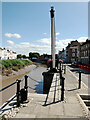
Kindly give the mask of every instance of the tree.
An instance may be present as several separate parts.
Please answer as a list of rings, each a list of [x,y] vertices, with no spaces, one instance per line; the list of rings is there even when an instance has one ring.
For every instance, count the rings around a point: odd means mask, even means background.
[[[26,55],[21,56],[24,58],[26,58]]]
[[[31,51],[29,54],[29,57],[32,61],[33,54]]]
[[[19,53],[17,56],[17,59],[21,59],[22,57],[21,53],[20,55]]]
[[[41,55],[37,52],[31,52],[29,53],[29,57],[32,61],[32,57],[36,57],[37,58]]]

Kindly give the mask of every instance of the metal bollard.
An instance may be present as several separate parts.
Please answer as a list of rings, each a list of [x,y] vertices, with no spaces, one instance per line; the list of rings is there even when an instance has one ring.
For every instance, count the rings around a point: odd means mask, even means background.
[[[61,101],[65,100],[64,99],[64,82],[65,78],[64,77],[60,78],[62,79],[62,83],[61,94]]]
[[[79,84],[78,89],[82,88],[81,87],[81,71],[79,71]]]
[[[17,96],[17,107],[20,107],[20,84],[21,80],[17,79],[16,82],[17,80],[17,94],[16,92]]]
[[[59,70],[60,74],[60,85],[62,85],[62,78],[61,80],[62,76],[62,70]]]
[[[59,70],[60,74],[60,80],[62,77],[62,70]]]
[[[64,74],[66,74],[66,65],[64,65]]]
[[[24,88],[26,89],[26,99],[27,101],[28,91],[27,80],[28,76],[26,74],[25,76],[25,84]]]
[[[60,71],[61,69],[61,61],[60,63]]]
[[[62,72],[63,70],[63,63],[62,65]]]

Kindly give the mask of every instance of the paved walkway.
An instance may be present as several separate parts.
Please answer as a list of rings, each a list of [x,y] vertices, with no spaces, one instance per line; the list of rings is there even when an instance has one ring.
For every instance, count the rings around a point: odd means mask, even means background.
[[[68,65],[67,68],[68,66],[68,70],[69,68],[71,72],[72,70],[72,72],[77,78],[79,75],[79,73],[77,72],[81,71],[82,73],[82,79],[83,83],[88,87],[86,88],[90,88],[90,82],[89,84],[90,75],[90,71],[87,71],[80,68],[74,67],[75,66]]]
[[[29,94],[29,98],[30,102],[28,104],[27,102],[27,107],[20,108],[20,112],[17,114],[15,118],[75,118],[83,120],[85,119],[87,115],[80,103],[77,97],[77,93],[79,94],[86,93],[84,94],[89,93],[83,84],[81,89],[78,89],[78,82],[76,78],[76,77],[73,76],[69,70],[70,69],[67,69],[67,73],[62,75],[65,77],[65,99],[62,103],[61,98],[61,89],[60,84],[59,73],[54,74],[54,78],[52,83],[51,86],[50,91],[48,95],[42,94],[31,93]]]

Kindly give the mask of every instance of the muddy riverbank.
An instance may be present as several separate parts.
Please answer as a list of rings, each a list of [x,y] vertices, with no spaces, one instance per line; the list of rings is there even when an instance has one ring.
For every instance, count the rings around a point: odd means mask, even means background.
[[[18,72],[14,72],[8,76],[2,76],[2,79],[0,81],[0,86],[1,84],[0,89],[10,84],[18,79],[23,79],[25,74],[27,74],[32,77],[32,78],[37,80],[40,81],[42,80],[42,72],[43,72],[48,68],[44,65],[35,63],[31,65],[26,67],[23,69],[18,70]],[[0,101],[0,106],[4,103],[11,97],[15,94],[16,94],[16,90],[17,88],[16,84],[14,85],[9,88],[5,90],[1,93],[0,92],[0,96],[1,100],[0,99],[1,103]],[[40,88],[38,89],[41,89],[43,83],[38,84],[33,81],[29,79],[28,81],[29,83],[28,82],[29,86],[33,87],[31,88],[36,88],[36,86]],[[22,82],[20,87],[22,88],[24,85],[24,81]],[[36,92],[34,91],[30,89],[29,88],[29,92]]]
[[[13,71],[13,73],[8,75],[9,76],[1,76],[0,83],[0,89],[14,82],[18,79],[23,79],[24,75],[29,73],[34,69],[37,67],[34,63],[33,65],[27,66],[23,69],[18,70],[18,72]],[[0,93],[0,106],[2,104],[12,96],[16,93],[16,84],[14,85]],[[22,88],[23,84],[23,82],[21,85]]]
[[[17,71],[19,72],[13,71],[11,75],[10,73],[8,76],[2,76],[2,87],[4,87],[18,79],[21,79],[24,75],[29,73],[31,71],[37,67],[35,64],[32,65],[24,67],[26,68],[20,69]]]

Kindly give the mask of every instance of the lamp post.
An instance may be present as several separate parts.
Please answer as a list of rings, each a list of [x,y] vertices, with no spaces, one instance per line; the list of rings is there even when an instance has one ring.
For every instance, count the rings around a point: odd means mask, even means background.
[[[54,7],[51,7],[50,14],[51,12],[51,48],[52,62],[52,68],[55,68],[55,27],[54,14]]]

